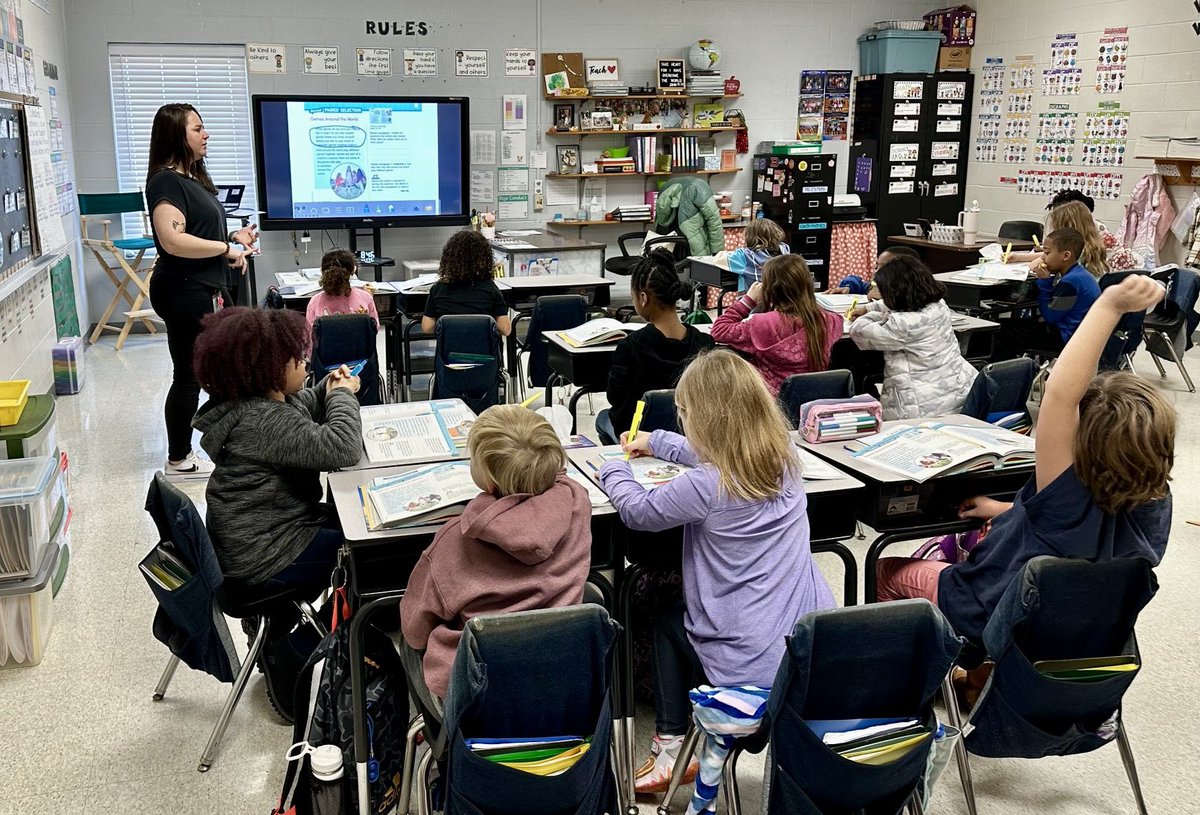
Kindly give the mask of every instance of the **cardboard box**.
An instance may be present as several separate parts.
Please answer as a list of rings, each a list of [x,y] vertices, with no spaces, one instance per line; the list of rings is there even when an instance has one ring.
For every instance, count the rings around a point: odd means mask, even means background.
[[[973,46],[975,41],[976,12],[967,5],[939,9],[927,13],[923,17],[928,29],[942,32],[945,38],[944,44],[951,46]]]
[[[937,71],[948,71],[969,70],[971,66],[971,47],[944,46],[939,49]]]

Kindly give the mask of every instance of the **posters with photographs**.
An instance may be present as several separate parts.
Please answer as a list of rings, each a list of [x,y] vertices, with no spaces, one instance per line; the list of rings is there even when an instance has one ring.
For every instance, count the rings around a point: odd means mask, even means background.
[[[1124,88],[1124,83],[1127,66],[1129,45],[1128,26],[1118,28],[1106,28],[1100,40],[1096,72],[1095,91],[1100,94],[1111,94],[1120,93]]]
[[[848,139],[848,121],[850,109],[850,84],[852,72],[840,70],[803,70],[800,76],[800,94],[798,104],[797,138],[805,141],[844,140]]]
[[[1078,122],[1078,114],[1071,112],[1049,112],[1039,114],[1037,136],[1038,140],[1070,141],[1076,138]]]
[[[1050,62],[1049,66],[1050,70],[1073,69],[1077,67],[1079,60],[1079,41],[1076,33],[1059,33],[1051,44],[1050,49]]]

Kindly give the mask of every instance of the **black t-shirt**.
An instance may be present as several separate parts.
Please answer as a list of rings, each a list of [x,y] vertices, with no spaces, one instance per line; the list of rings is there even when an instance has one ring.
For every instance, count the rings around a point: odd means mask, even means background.
[[[431,287],[424,315],[435,319],[445,315],[484,315],[496,318],[508,315],[508,305],[492,279],[465,283],[447,283],[439,280]]]
[[[197,181],[172,170],[160,170],[149,179],[145,194],[151,216],[158,203],[169,203],[181,211],[185,218],[187,234],[208,240],[225,242],[227,236],[225,212],[214,194],[208,191]],[[224,253],[208,258],[183,258],[166,253],[156,232],[154,238],[158,254],[156,276],[193,280],[209,287],[224,289],[229,285],[229,265]]]
[[[607,396],[611,406],[609,417],[618,435],[629,429],[637,402],[647,390],[674,388],[686,365],[702,350],[713,347],[714,343],[711,337],[688,324],[685,337],[679,340],[666,337],[651,323],[620,340],[615,350],[608,383]]]

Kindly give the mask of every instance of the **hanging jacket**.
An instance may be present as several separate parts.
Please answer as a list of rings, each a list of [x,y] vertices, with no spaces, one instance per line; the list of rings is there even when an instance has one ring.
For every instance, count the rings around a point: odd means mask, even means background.
[[[655,202],[655,231],[665,235],[675,228],[688,240],[690,254],[695,256],[714,255],[724,249],[724,238],[720,211],[713,197],[713,191],[707,182],[693,175],[671,179],[662,188]]]
[[[884,351],[885,371],[881,400],[885,420],[924,418],[959,413],[978,374],[975,368],[963,358],[952,324],[952,315],[944,301],[940,300],[917,312],[869,311],[850,324],[850,337],[860,349]]]
[[[1138,182],[1125,209],[1125,216],[1118,237],[1121,244],[1152,260],[1151,265],[1157,265],[1157,251],[1162,245],[1177,215],[1168,193],[1162,176],[1157,173],[1149,173]]]

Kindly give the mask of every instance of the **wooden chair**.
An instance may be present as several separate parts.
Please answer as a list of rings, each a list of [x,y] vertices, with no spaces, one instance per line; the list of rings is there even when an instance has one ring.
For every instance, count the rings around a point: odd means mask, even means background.
[[[88,342],[95,344],[105,329],[119,333],[115,348],[121,349],[135,321],[141,321],[152,334],[158,332],[151,319],[158,319],[153,309],[145,306],[149,299],[149,286],[154,267],[153,262],[143,268],[142,262],[146,251],[154,247],[149,220],[142,192],[78,194],[82,243],[89,248],[115,287],[114,295],[92,333]],[[109,231],[111,219],[96,216],[119,214],[138,211],[142,216],[144,234],[138,237],[111,239]],[[130,307],[123,312],[125,319],[122,325],[110,324],[114,312],[121,306],[122,300]],[[90,234],[89,227],[102,226],[102,238]],[[137,252],[131,263],[126,257],[126,252]]]

